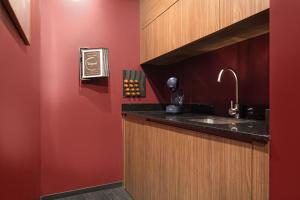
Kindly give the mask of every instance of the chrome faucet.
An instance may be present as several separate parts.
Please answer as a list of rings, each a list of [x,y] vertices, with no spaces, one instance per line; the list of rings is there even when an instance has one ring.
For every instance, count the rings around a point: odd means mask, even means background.
[[[239,101],[239,91],[238,87],[239,83],[238,84],[238,79],[237,75],[233,69],[229,68],[225,69],[222,69],[219,73],[217,81],[220,83],[221,83],[221,79],[223,74],[225,71],[229,71],[234,75],[236,86],[235,85],[236,93],[236,101],[234,105],[233,102],[231,99],[231,106],[228,111],[228,112],[230,116],[234,116],[237,120],[238,119],[240,118]]]

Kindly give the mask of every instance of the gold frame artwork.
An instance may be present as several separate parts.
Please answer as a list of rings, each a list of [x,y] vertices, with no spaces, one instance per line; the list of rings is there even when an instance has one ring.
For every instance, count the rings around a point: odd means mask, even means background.
[[[15,25],[20,35],[24,41],[25,45],[30,45],[31,39],[31,0],[2,0],[3,4]]]

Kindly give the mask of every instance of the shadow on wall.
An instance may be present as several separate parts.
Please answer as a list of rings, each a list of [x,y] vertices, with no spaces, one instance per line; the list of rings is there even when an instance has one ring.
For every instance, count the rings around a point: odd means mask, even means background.
[[[107,77],[102,77],[104,78],[100,78],[88,80],[81,80],[80,83],[80,88],[83,89],[90,89],[95,91],[99,93],[109,93],[109,81]]]
[[[166,85],[167,78],[173,76],[176,76],[169,72],[169,66],[157,66],[145,65],[141,67],[143,68],[143,70],[145,73],[150,85],[154,92],[160,103],[167,103],[167,93],[168,91]]]
[[[198,56],[192,58],[173,65],[163,66],[142,66],[160,102],[165,103],[169,101],[170,93],[166,86],[166,82],[169,77],[174,76],[178,77],[180,86],[185,92],[185,103],[198,103],[207,104],[215,106],[216,114],[226,115],[230,104],[230,100],[235,100],[235,81],[230,73],[225,73],[221,84],[216,82],[219,71],[223,68],[232,67],[237,73],[239,78],[240,102],[241,105],[262,106],[268,107],[269,103],[269,33],[249,40]]]
[[[100,110],[106,112],[111,112],[111,99],[109,83],[109,78],[105,77],[101,78],[100,78],[88,80],[79,80],[79,95],[85,97],[96,106]],[[107,106],[103,106],[103,100],[104,102],[105,100],[104,105],[109,105]],[[100,103],[98,102],[102,102],[102,104]],[[105,97],[105,98],[102,97],[106,96]]]

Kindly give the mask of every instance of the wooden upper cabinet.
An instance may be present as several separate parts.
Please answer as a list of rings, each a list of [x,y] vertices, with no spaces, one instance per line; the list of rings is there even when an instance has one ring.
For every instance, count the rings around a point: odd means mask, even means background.
[[[141,23],[140,32],[140,64],[152,64],[161,65],[173,63],[196,55],[223,47],[227,45],[254,37],[269,31],[268,20],[268,16],[269,0],[140,0],[140,19]],[[225,33],[220,30],[233,24],[236,26],[232,27],[228,27],[231,29],[230,34]],[[247,25],[247,29],[242,27]]]
[[[218,30],[220,26],[219,23],[220,13],[219,0],[181,0],[182,2],[182,40],[182,44],[186,44],[208,35]]]
[[[140,58],[141,64],[145,62],[159,56],[171,51],[181,46],[182,31],[181,26],[181,1],[178,1],[173,5],[161,15],[148,25],[148,26],[141,30],[140,54]]]
[[[148,25],[164,12],[176,2],[179,0],[140,0],[140,24],[141,28],[145,28]]]
[[[220,0],[220,28],[223,28],[242,20],[269,8],[269,4],[270,0]]]

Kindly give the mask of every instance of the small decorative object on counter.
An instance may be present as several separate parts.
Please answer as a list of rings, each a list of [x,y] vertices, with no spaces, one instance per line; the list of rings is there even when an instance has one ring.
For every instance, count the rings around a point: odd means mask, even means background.
[[[123,97],[125,98],[129,98],[133,97],[135,98],[140,97],[144,97],[146,96],[145,75],[143,71],[129,70],[124,70],[123,73]]]
[[[167,84],[167,85],[170,90],[172,94],[171,95],[171,105],[166,106],[166,113],[175,114],[182,113],[184,109],[183,105],[184,95],[182,90],[180,89],[178,89],[178,80],[176,77],[172,77],[168,79]]]
[[[93,48],[80,48],[81,59],[80,72],[80,79],[83,80],[90,80],[96,78],[107,77],[109,76],[108,59],[108,49],[104,48],[97,48],[99,49]]]

